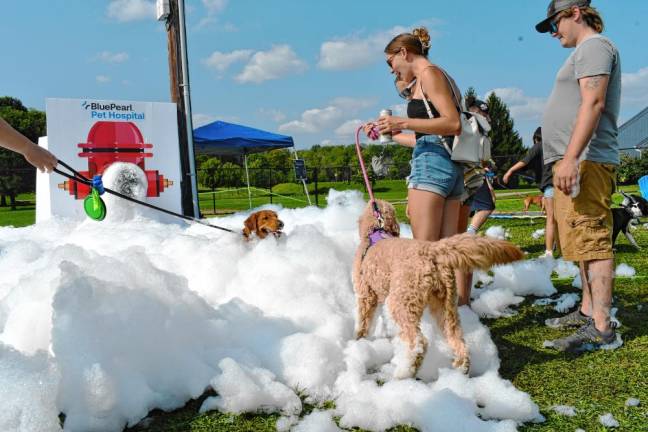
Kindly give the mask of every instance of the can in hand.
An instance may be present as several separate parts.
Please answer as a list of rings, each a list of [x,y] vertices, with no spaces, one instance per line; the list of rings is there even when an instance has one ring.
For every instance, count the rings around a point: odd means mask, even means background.
[[[382,144],[389,144],[393,142],[392,136],[391,133],[386,133],[384,134],[380,134],[379,138],[379,142]],[[384,109],[379,112],[379,117],[390,116],[392,115],[392,110],[390,109]]]

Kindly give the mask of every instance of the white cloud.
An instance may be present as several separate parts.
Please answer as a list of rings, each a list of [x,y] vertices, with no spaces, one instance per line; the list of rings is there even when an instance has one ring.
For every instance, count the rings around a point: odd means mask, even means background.
[[[645,67],[633,73],[622,73],[622,101],[623,105],[632,108],[644,108],[648,103],[648,67]]]
[[[103,84],[107,83],[111,81],[111,78],[107,76],[103,75],[97,75],[96,77],[96,81],[101,84]]]
[[[221,12],[226,8],[228,1],[229,0],[202,0],[202,2],[209,14],[217,14]]]
[[[276,122],[280,122],[286,119],[286,115],[282,112],[281,111],[276,109],[272,109],[260,108],[259,110],[260,114],[271,119]]]
[[[324,129],[331,128],[343,118],[343,111],[337,107],[331,106],[324,108],[318,108],[306,110],[301,116],[301,120],[294,120],[279,126],[279,132],[298,133],[316,133]]]
[[[220,14],[226,7],[228,3],[228,0],[202,0],[203,5],[207,11],[207,15],[201,19],[198,25],[198,28],[201,28],[216,21],[216,15]]]
[[[318,65],[319,68],[329,70],[346,70],[357,69],[380,60],[383,56],[383,51],[388,42],[395,36],[401,33],[408,31],[405,27],[397,26],[388,30],[374,33],[364,38],[355,35],[324,42],[320,48],[320,57]]]
[[[328,129],[335,129],[337,135],[352,135],[354,131],[347,133],[351,126],[347,125],[346,119],[357,114],[361,110],[373,106],[376,102],[372,99],[362,99],[347,97],[336,97],[327,107],[310,109],[303,112],[300,119],[291,121],[283,124],[279,126],[279,131],[293,133],[316,133]]]
[[[216,51],[212,53],[209,57],[202,60],[203,64],[210,68],[220,72],[223,72],[229,68],[233,63],[247,61],[251,56],[253,52],[252,50],[237,50],[227,53]]]
[[[335,135],[342,137],[354,137],[358,127],[366,122],[359,119],[355,119],[353,120],[349,120],[345,122],[335,130]],[[363,136],[364,138],[364,133]]]
[[[242,83],[250,82],[259,83],[267,80],[278,79],[291,74],[300,73],[307,69],[307,65],[303,60],[299,59],[290,46],[286,45],[277,45],[272,47],[269,51],[262,51],[256,52],[240,74],[235,79]]]
[[[154,20],[156,13],[156,2],[147,0],[111,0],[107,8],[107,16],[121,22],[145,19],[149,19]]]
[[[108,51],[102,51],[95,56],[95,60],[97,60],[106,63],[122,63],[128,60],[129,56],[127,52],[121,52],[115,53]]]
[[[540,121],[542,117],[545,107],[547,101],[546,98],[532,97],[525,94],[523,90],[513,87],[507,88],[497,88],[487,92],[486,97],[493,92],[506,103],[512,116],[516,122],[527,120]]]

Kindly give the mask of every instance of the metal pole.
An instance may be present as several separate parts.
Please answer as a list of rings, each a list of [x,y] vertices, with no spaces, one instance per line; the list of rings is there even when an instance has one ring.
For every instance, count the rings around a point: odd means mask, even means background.
[[[244,154],[244,162],[246,175],[247,187],[248,191],[249,209],[253,208],[252,207],[251,197],[250,184],[248,168],[247,161],[247,156],[248,155]]]
[[[306,184],[306,180],[303,178],[302,177],[301,182],[302,182],[306,197],[307,197],[308,203],[310,207],[312,205],[310,197],[308,192],[308,188]],[[296,160],[298,159],[298,155],[296,150],[294,150],[295,161]]]
[[[189,173],[191,185],[192,201],[194,213],[195,217],[200,217],[197,188],[193,136],[193,131],[189,76],[185,21],[184,0],[178,0],[179,27],[182,74],[180,85],[183,91],[183,97],[185,108],[186,124],[186,128],[189,164]]]

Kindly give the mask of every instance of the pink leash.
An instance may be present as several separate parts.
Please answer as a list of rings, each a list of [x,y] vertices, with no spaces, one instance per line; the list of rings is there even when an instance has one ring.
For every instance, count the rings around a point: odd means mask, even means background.
[[[383,225],[383,219],[375,199],[368,177],[361,151],[359,135],[361,130],[363,129],[364,125],[360,125],[356,131],[356,151],[364,179],[367,190],[370,198],[370,202],[373,208],[374,215],[379,221],[381,228]],[[379,133],[375,125],[371,130],[368,137],[374,140],[378,138]]]

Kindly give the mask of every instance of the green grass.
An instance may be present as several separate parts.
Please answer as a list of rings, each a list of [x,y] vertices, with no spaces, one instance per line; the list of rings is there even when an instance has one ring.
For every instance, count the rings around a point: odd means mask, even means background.
[[[13,210],[8,206],[4,207],[0,207],[0,226],[24,227],[35,223],[35,196],[34,192],[29,194],[21,194],[17,196],[16,203],[17,209]]]
[[[500,373],[520,390],[529,393],[547,419],[545,423],[523,425],[520,431],[573,431],[578,428],[590,431],[602,431],[606,429],[598,422],[598,416],[610,411],[620,424],[619,431],[647,431],[648,405],[648,327],[645,314],[648,309],[647,285],[648,262],[643,253],[635,251],[621,235],[617,243],[616,263],[627,263],[636,269],[638,277],[634,279],[617,278],[615,288],[615,307],[619,308],[617,315],[621,322],[624,345],[615,351],[599,351],[578,355],[560,353],[542,347],[542,341],[566,334],[543,326],[543,320],[556,314],[549,306],[532,306],[533,298],[528,299],[518,307],[518,315],[485,321],[498,348],[501,361]],[[238,415],[216,412],[199,414],[198,410],[207,393],[201,399],[188,402],[184,408],[168,413],[157,410],[150,414],[146,428],[141,425],[130,428],[130,432],[195,431],[205,432],[224,431],[274,431],[277,415],[253,414]],[[533,240],[530,233],[544,226],[541,218],[534,220],[489,220],[486,226],[501,225],[509,230],[513,242],[519,245],[533,257],[544,251],[543,239]],[[25,203],[15,213],[0,207],[0,225],[24,226],[34,222],[33,196],[19,196],[20,201]],[[385,182],[379,181],[374,188],[377,197],[394,201],[402,201],[407,196],[403,181]],[[247,191],[223,193],[223,209],[242,210],[247,208]],[[499,211],[518,211],[522,209],[522,196],[500,196],[497,205]],[[577,417],[559,416],[550,408],[554,405],[572,405],[578,410]],[[304,197],[297,185],[282,185],[272,189],[294,198]],[[638,242],[644,249],[648,248],[648,230],[640,228],[633,233]],[[361,188],[360,184],[321,183],[320,188]],[[567,280],[554,280],[559,292],[575,292]],[[640,398],[640,407],[625,407],[624,402],[630,397]],[[253,206],[269,202],[269,195],[257,194]],[[396,206],[400,217],[404,221],[404,203]],[[415,430],[403,425],[392,430],[401,432]],[[211,204],[211,198],[201,196],[201,204]],[[292,200],[286,199],[285,207],[296,207]],[[623,191],[636,192],[636,187],[622,187]],[[619,203],[622,197],[615,193],[614,202]],[[303,414],[310,412],[313,407],[307,406]],[[320,205],[325,205],[322,193]],[[523,194],[536,192],[528,189]],[[334,406],[332,400],[327,407]],[[511,191],[499,191],[503,194]]]

